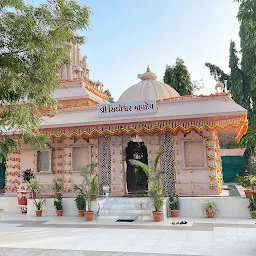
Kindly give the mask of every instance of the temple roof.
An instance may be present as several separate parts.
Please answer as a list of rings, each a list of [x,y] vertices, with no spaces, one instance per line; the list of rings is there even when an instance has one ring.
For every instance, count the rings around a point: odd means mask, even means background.
[[[123,93],[120,97],[118,101],[119,102],[139,101],[140,100],[162,100],[166,98],[175,97],[176,97],[180,96],[178,92],[169,85],[155,79],[157,79],[156,73],[151,72],[149,66],[144,74],[140,74],[139,73],[138,78],[142,80],[138,83],[130,87],[125,91]]]

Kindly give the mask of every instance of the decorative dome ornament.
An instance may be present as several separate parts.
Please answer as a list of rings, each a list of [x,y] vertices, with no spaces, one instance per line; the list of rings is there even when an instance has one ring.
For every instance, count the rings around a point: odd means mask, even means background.
[[[138,78],[142,80],[155,80],[157,79],[157,75],[155,73],[151,72],[149,65],[148,64],[146,71],[146,73],[142,74],[138,74]]]
[[[216,94],[221,93],[225,92],[224,91],[224,84],[220,82],[218,82],[215,87]]]
[[[118,100],[118,102],[129,102],[133,101],[154,100],[161,100],[180,96],[178,92],[173,88],[169,85],[157,80],[157,76],[155,73],[151,72],[149,65],[148,65],[145,73],[144,74],[140,74],[139,73],[138,78],[142,80],[138,83],[133,85],[123,92],[123,93]]]

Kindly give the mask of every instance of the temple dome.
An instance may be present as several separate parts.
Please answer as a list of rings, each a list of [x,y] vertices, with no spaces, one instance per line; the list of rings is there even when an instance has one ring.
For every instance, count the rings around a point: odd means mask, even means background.
[[[123,93],[118,100],[118,102],[140,101],[141,100],[162,100],[166,98],[174,97],[178,97],[180,96],[178,92],[169,85],[159,81],[156,81],[157,75],[151,71],[148,65],[146,72],[146,73],[137,75],[139,76],[137,77],[142,80],[138,83],[130,87],[126,90]]]

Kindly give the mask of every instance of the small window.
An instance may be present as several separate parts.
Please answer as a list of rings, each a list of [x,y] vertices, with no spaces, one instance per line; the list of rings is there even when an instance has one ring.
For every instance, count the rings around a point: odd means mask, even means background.
[[[74,168],[80,166],[88,165],[89,163],[89,151],[88,147],[73,147],[72,162],[72,167]]]
[[[185,141],[184,144],[184,157],[185,167],[189,168],[190,167],[205,167],[205,157],[204,142],[202,141],[189,141],[191,142]],[[190,164],[190,160],[191,158],[191,162]],[[188,152],[190,151],[190,153]],[[189,149],[190,147],[190,150]]]
[[[37,154],[37,172],[49,172],[50,170],[50,152],[48,151],[38,151]]]

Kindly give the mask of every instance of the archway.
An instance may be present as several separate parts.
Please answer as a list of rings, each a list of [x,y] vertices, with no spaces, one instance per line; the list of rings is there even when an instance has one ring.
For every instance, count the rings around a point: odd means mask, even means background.
[[[148,164],[148,158],[147,149],[144,143],[145,142],[134,142],[130,141],[127,146],[125,152],[126,150],[126,158],[127,168],[126,175],[128,193],[134,193],[138,191],[143,191],[148,189],[148,179],[146,175],[143,170],[139,167],[136,167],[130,163],[129,159],[135,159],[140,161],[146,164]]]

